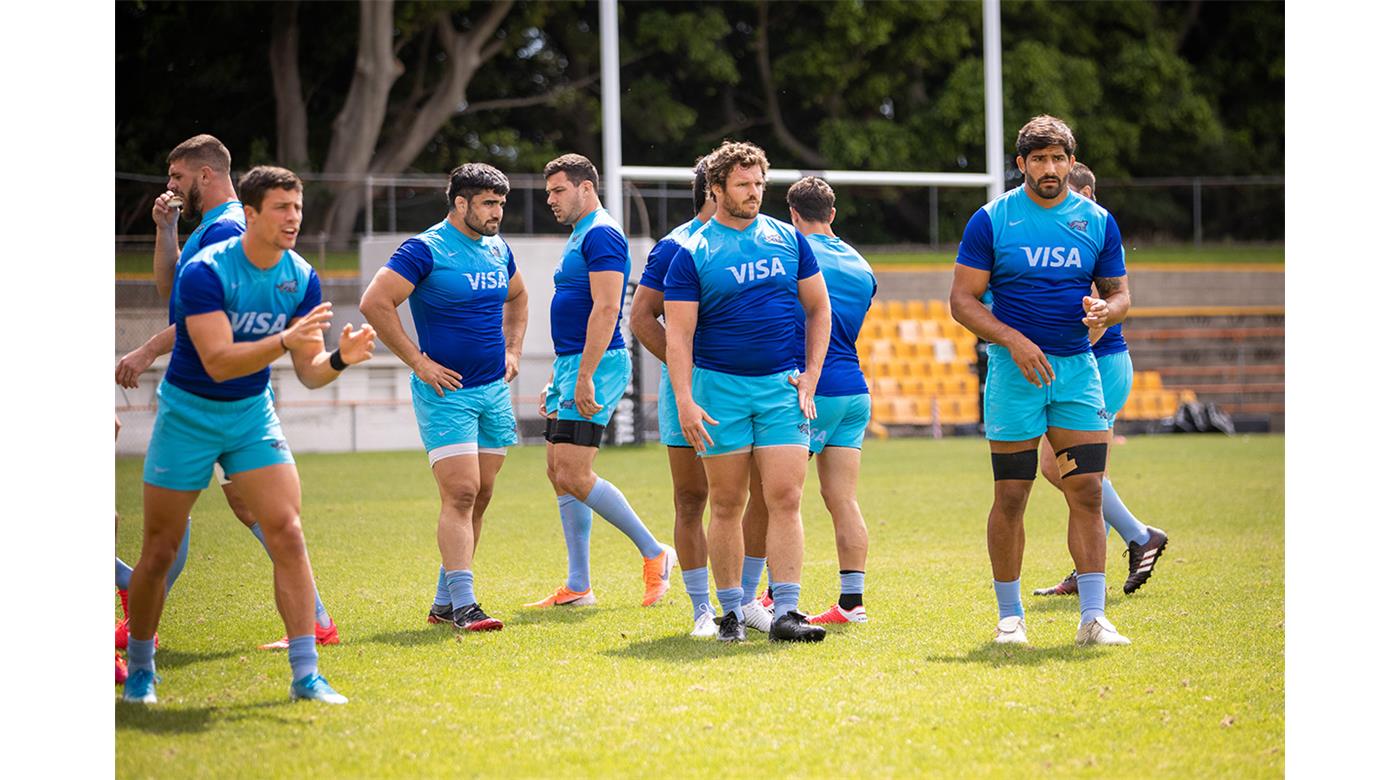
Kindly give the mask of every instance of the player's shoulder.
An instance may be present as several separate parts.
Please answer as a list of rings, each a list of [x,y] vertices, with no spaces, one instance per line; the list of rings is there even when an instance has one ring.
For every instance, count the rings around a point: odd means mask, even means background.
[[[683,245],[692,234],[706,223],[698,223],[698,220],[693,218],[675,227],[665,236],[658,243],[670,241],[678,245]]]
[[[796,251],[801,241],[800,234],[796,227],[786,221],[761,213],[756,220],[756,237],[759,242],[777,245],[785,245]]]
[[[1018,186],[1005,192],[982,206],[979,211],[984,213],[995,222],[999,217],[1024,206],[1027,200],[1023,186]]]
[[[1084,214],[1104,222],[1111,217],[1110,212],[1103,206],[1096,201],[1071,190],[1068,195],[1066,203],[1067,210],[1080,214]]]
[[[621,225],[606,208],[600,207],[590,215],[592,219],[584,231],[585,237],[597,238],[601,235],[610,236],[615,233],[620,240],[626,241],[626,235]]]
[[[182,275],[189,272],[189,268],[197,264],[217,271],[228,265],[228,258],[242,255],[240,235],[221,239],[205,246],[193,255],[181,271]]]

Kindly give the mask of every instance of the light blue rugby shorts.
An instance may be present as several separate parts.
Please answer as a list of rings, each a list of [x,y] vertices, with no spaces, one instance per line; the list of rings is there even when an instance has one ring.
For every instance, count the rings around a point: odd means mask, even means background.
[[[692,377],[692,389],[695,400],[718,424],[704,423],[713,443],[700,455],[710,457],[770,446],[809,446],[811,426],[799,407],[796,387],[787,380],[796,373],[790,370],[764,376],[742,376],[694,367]]]
[[[1109,423],[1111,427],[1124,406],[1132,388],[1134,377],[1132,361],[1128,351],[1123,351],[1096,358],[1104,394],[1105,407],[1110,415]]]
[[[271,465],[295,464],[274,407],[270,386],[259,395],[233,401],[223,401],[204,398],[162,381],[157,390],[158,410],[145,460],[143,478],[147,484],[172,490],[195,491],[207,488],[216,462],[230,478],[239,473]]]
[[[594,391],[594,401],[603,408],[590,418],[585,418],[578,413],[575,407],[574,396],[581,354],[557,356],[554,362],[553,379],[546,392],[546,410],[550,415],[557,413],[559,420],[587,421],[606,426],[631,380],[632,366],[630,352],[625,348],[606,350],[593,375]]]
[[[987,439],[998,441],[1025,441],[1044,435],[1048,426],[1081,431],[1108,431],[1112,418],[1105,406],[1103,388],[1095,357],[1090,351],[1071,356],[1045,355],[1054,373],[1054,381],[1038,388],[1025,378],[1010,356],[1009,351],[999,345],[990,345],[988,373],[984,403]]]
[[[871,417],[871,396],[867,393],[843,396],[819,396],[815,397],[817,416],[812,422],[809,451],[814,454],[820,453],[825,447],[841,447],[861,449],[865,432]]]
[[[678,416],[678,409],[674,392],[666,365],[662,363],[658,391],[658,402],[657,406],[658,426],[662,444],[669,447],[690,447],[682,432]]]
[[[516,420],[508,385],[503,378],[483,385],[447,391],[440,398],[433,388],[415,375],[411,375],[412,402],[421,437],[431,465],[445,458],[493,451],[504,455],[504,449],[517,443]]]

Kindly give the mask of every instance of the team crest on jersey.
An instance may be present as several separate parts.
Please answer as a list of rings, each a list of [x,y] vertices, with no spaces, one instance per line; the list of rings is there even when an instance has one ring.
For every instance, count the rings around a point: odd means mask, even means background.
[[[277,283],[276,289],[282,292],[295,294],[299,288],[299,284],[297,279],[293,278]]]
[[[781,235],[775,232],[765,232],[762,236],[763,240],[769,243],[781,245],[785,243]]]
[[[498,258],[502,258],[503,256],[502,252],[499,246],[491,245],[490,249],[493,254]]]
[[[1072,229],[1083,232],[1087,232],[1087,220],[1073,220],[1068,223],[1068,226]]]

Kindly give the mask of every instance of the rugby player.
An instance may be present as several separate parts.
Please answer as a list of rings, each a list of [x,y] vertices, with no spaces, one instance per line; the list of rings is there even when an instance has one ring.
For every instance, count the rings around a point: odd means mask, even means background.
[[[129,672],[122,699],[147,704],[156,703],[154,636],[165,601],[164,581],[189,513],[217,461],[260,522],[274,569],[276,602],[287,629],[292,680],[290,697],[337,704],[347,701],[319,674],[315,641],[314,585],[300,522],[300,481],[272,402],[269,365],[289,351],[299,381],[311,389],[331,383],[349,366],[370,359],[374,344],[374,329],[344,327],[337,350],[326,351],[322,333],[332,318],[330,303],[321,301],[320,283],[311,265],[293,251],[302,218],[302,183],[290,170],[260,165],[243,176],[239,193],[248,227],[243,235],[203,249],[182,268],[175,287],[176,340],[170,364],[158,390],[159,406],[144,469],[144,531],[141,557],[131,576]]]
[[[710,492],[709,552],[722,612],[717,637],[721,642],[746,639],[741,613],[745,598],[742,583],[744,549],[742,521],[752,463],[758,467],[770,516],[766,540],[776,616],[768,633],[771,641],[821,641],[826,630],[810,624],[798,610],[803,543],[800,509],[815,392],[826,353],[831,324],[830,307],[820,271],[807,239],[791,225],[759,213],[769,163],[762,149],[748,143],[726,142],[707,158],[706,181],[718,207],[715,217],[689,237],[673,258],[664,284],[668,363],[683,436],[703,459]],[[800,371],[793,349],[796,325],[793,310],[799,301],[806,314],[805,370]]]
[[[1126,317],[1130,301],[1119,230],[1112,216],[1096,203],[1071,192],[1066,184],[1076,146],[1071,129],[1060,120],[1043,114],[1030,120],[1018,133],[1016,162],[1025,179],[1024,184],[980,208],[970,219],[959,248],[950,299],[953,318],[990,343],[985,413],[994,481],[994,502],[988,518],[987,538],[999,611],[994,642],[1027,643],[1019,580],[1024,544],[1024,511],[1038,467],[1037,444],[1043,434],[1054,449],[1069,513],[1068,545],[1078,573],[1081,620],[1076,636],[1077,644],[1129,644],[1104,615],[1105,588],[1101,482],[1106,468],[1110,421],[1088,336],[1089,328],[1117,325]],[[994,311],[979,300],[989,288],[995,299]],[[1091,282],[1103,297],[1087,296]]]
[[[658,603],[669,587],[670,570],[676,565],[676,550],[657,541],[618,488],[592,471],[605,428],[631,379],[631,357],[620,331],[621,307],[631,265],[626,239],[618,222],[602,206],[597,195],[598,172],[591,162],[579,154],[566,154],[545,165],[547,201],[557,221],[573,229],[554,275],[554,295],[551,302],[551,330],[556,357],[550,382],[541,393],[541,411],[546,417],[547,473],[557,497],[569,562],[568,580],[547,597],[525,606],[585,606],[597,603],[590,583],[589,542],[594,511],[629,537],[643,557],[644,607]]]
[[[713,637],[718,630],[714,609],[711,603],[706,539],[703,518],[708,492],[704,466],[680,431],[675,399],[666,367],[666,332],[663,322],[665,277],[675,253],[691,234],[705,224],[715,214],[715,203],[706,185],[706,165],[703,157],[695,163],[692,189],[695,214],[693,219],[675,228],[655,245],[649,255],[632,302],[630,327],[639,342],[662,362],[658,390],[658,424],[661,440],[667,449],[673,485],[673,500],[675,512],[674,537],[683,582],[692,604],[693,637]]]
[[[1142,524],[1124,504],[1105,473],[1103,480],[1103,509],[1106,537],[1111,526],[1127,544],[1128,574],[1123,586],[1123,593],[1131,594],[1141,587],[1151,576],[1167,545],[1168,537],[1162,530]],[[1110,426],[1125,404],[1133,383],[1133,367],[1121,323],[1105,329],[1093,328],[1089,334],[1102,383],[1106,407],[1111,415]],[[1096,177],[1086,164],[1076,161],[1067,179],[1071,191],[1096,202]],[[1041,474],[1058,489],[1061,485],[1054,452],[1046,440],[1042,439],[1040,449]],[[1077,593],[1077,572],[1073,569],[1059,584],[1033,591],[1034,595],[1068,595]]]
[[[442,501],[436,531],[441,560],[436,593],[428,615],[428,623],[451,623],[460,630],[500,630],[502,622],[486,614],[475,596],[472,564],[487,508],[508,447],[517,443],[514,409],[508,384],[517,375],[528,314],[526,291],[508,244],[498,235],[510,184],[504,174],[490,165],[472,162],[452,170],[446,191],[449,211],[445,219],[402,244],[363,293],[360,308],[382,342],[414,371],[410,380],[416,419]],[[401,324],[396,307],[408,299],[420,343],[414,345]]]
[[[167,191],[156,198],[151,211],[156,230],[153,270],[158,294],[167,301],[170,325],[118,361],[115,381],[125,388],[136,388],[139,376],[160,356],[170,353],[175,343],[175,299],[171,292],[180,270],[202,249],[243,234],[245,227],[244,212],[230,177],[231,157],[226,147],[212,135],[200,134],[177,145],[168,156]],[[213,471],[234,514],[267,551],[262,527],[216,461]],[[338,629],[316,592],[316,644],[326,645],[339,643]],[[125,616],[130,568],[117,560],[117,583]],[[182,247],[178,245],[177,224],[181,216],[200,219]],[[170,576],[171,585],[184,565],[189,535],[188,529]],[[262,645],[259,649],[287,649],[286,636]],[[117,630],[117,647],[126,647],[126,617]]]

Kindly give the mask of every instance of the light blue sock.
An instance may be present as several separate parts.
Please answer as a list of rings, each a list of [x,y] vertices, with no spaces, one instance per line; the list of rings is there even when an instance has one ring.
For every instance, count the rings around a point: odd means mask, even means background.
[[[128,590],[132,571],[131,567],[118,557],[115,560],[115,587],[120,590]]]
[[[743,589],[746,602],[757,597],[757,593],[766,564],[766,557],[755,557],[744,555],[741,579],[741,585]]]
[[[662,552],[662,547],[633,510],[620,490],[599,476],[584,503],[610,523],[626,534],[637,547],[644,558],[652,558]]]
[[[1105,614],[1106,588],[1106,576],[1104,572],[1092,573],[1079,572],[1078,577],[1078,589],[1081,614],[1081,625]]]
[[[557,496],[568,557],[569,572],[566,587],[576,592],[586,592],[590,586],[589,545],[593,511],[588,506],[569,495]]]
[[[707,566],[681,571],[686,591],[692,602],[693,611],[692,620],[698,619],[703,612],[711,608],[709,597],[709,576]]]
[[[1147,542],[1150,537],[1149,529],[1138,520],[1126,507],[1109,480],[1105,478],[1102,482],[1102,503],[1103,513],[1106,523],[1114,528],[1125,541],[1140,544]]]
[[[790,611],[797,611],[800,594],[800,583],[769,582],[772,589],[774,602],[773,607],[773,613],[776,618],[785,615]]]
[[[865,571],[844,571],[839,574],[840,580],[840,594],[864,594]]]
[[[330,620],[329,616],[319,596],[318,589],[313,581],[313,595],[315,599],[316,621],[319,626],[323,628],[329,626]],[[250,531],[263,547],[271,559],[271,554],[268,550],[264,535],[259,523],[255,522],[249,527]]]
[[[318,672],[318,655],[313,634],[288,638],[289,651],[288,656],[294,682]]]
[[[153,673],[155,672],[154,656],[155,652],[155,641],[154,637],[148,640],[139,640],[133,637],[128,637],[128,664],[130,670],[145,669]]]
[[[168,594],[185,566],[189,548],[192,520],[187,517],[187,527],[178,550],[176,558],[168,572],[166,591]]]
[[[994,587],[999,609],[999,619],[1011,616],[1025,617],[1020,592],[1019,578],[1013,581],[1003,582],[994,580]]]
[[[721,617],[733,611],[742,617],[742,606],[744,602],[742,586],[729,588],[717,589],[717,594],[720,604]]]
[[[450,606],[452,603],[450,592],[448,588],[445,568],[440,565],[439,576],[433,604],[437,606]]]
[[[473,587],[473,573],[469,570],[448,570],[446,574],[447,585],[451,595],[453,609],[458,609],[477,603]]]

